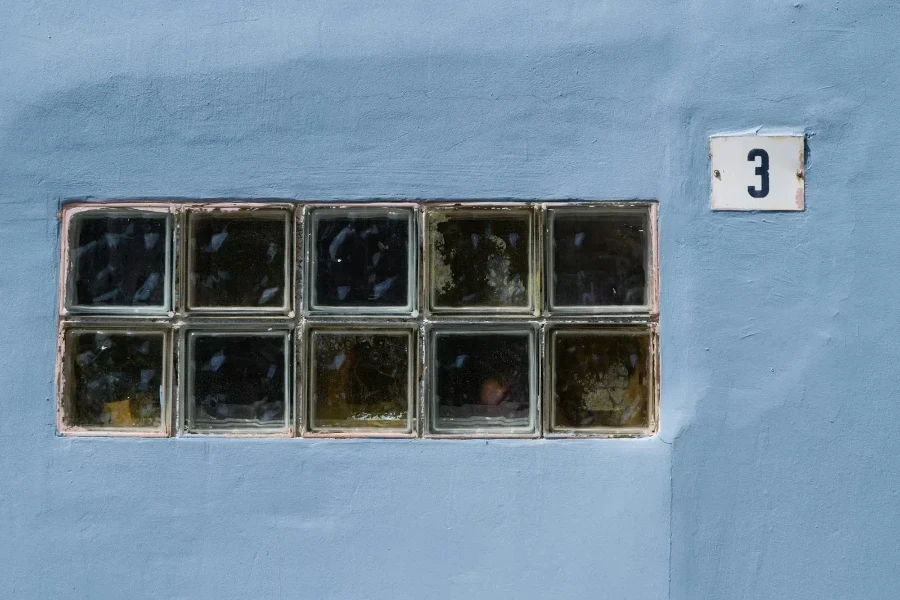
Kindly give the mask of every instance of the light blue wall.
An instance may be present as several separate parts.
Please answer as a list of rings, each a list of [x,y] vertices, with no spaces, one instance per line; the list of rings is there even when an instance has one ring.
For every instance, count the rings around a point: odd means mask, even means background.
[[[900,9],[890,0],[768,1],[760,0],[397,2],[34,2],[0,0],[0,314],[0,598],[478,598],[791,599],[900,597],[900,441],[895,433],[900,357],[897,343],[900,251],[896,210],[900,157]],[[662,433],[646,440],[485,442],[184,439],[66,439],[55,436],[54,384],[58,203],[84,197],[474,198],[656,198],[660,200]],[[805,214],[709,213],[707,135],[761,125],[810,135]]]

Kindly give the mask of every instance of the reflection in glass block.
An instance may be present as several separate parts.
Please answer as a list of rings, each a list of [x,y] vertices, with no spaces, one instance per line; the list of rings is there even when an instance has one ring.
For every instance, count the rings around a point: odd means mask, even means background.
[[[650,335],[603,334],[579,332],[554,332],[552,352],[554,419],[553,427],[557,429],[601,428],[632,428],[649,426],[650,387],[649,356]]]
[[[161,423],[163,392],[164,338],[162,333],[131,333],[70,331],[67,335],[66,350],[69,362],[68,376],[74,378],[69,384],[69,396],[65,414],[67,426],[94,427],[132,427],[159,428]]]
[[[314,253],[312,258],[314,274],[312,307],[403,307],[409,305],[410,240],[411,212],[399,211],[375,213],[368,211],[329,211],[313,211]]]
[[[437,431],[462,429],[533,428],[531,405],[531,339],[530,332],[486,331],[477,333],[453,333],[439,332],[434,337],[433,358],[433,429]]]
[[[410,367],[410,333],[327,333],[319,331],[313,334],[312,353],[311,418],[310,429],[399,428],[409,428]]]
[[[647,304],[647,236],[645,216],[637,214],[630,215],[594,214],[576,212],[554,214],[552,229],[553,264],[552,269],[552,307],[569,306],[637,306]]]
[[[192,422],[187,425],[191,430],[255,428],[284,428],[286,424],[286,335],[250,335],[246,334],[210,335],[195,332],[191,334],[189,375],[192,379],[187,400]]]
[[[530,215],[519,212],[493,212],[489,215],[463,212],[440,211],[429,215],[430,279],[432,308],[498,307],[514,307],[527,308],[531,305],[530,266],[531,249]]]
[[[166,294],[167,215],[142,214],[133,216],[120,215],[100,216],[89,213],[73,217],[70,259],[72,266],[70,287],[71,303],[78,306],[109,307],[164,307],[168,305]]]
[[[210,307],[279,308],[287,305],[286,270],[287,213],[280,213],[276,215],[257,213],[254,217],[193,214],[191,220],[191,238],[190,305],[195,308]]]

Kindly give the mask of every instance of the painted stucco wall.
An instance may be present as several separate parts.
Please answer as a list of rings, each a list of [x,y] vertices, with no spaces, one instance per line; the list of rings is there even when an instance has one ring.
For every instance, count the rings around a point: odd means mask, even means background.
[[[700,598],[900,598],[900,442],[893,431],[900,383],[898,320],[900,237],[893,209],[900,180],[900,7],[888,0],[760,0],[396,2],[33,2],[0,2],[0,484],[0,598],[616,598],[689,600]],[[59,202],[72,197],[123,198],[160,196],[316,198],[654,198],[660,200],[662,432],[652,439],[589,441],[339,441],[219,439],[71,439],[56,437],[54,383]],[[757,127],[808,134],[807,211],[799,214],[709,213],[707,135]]]

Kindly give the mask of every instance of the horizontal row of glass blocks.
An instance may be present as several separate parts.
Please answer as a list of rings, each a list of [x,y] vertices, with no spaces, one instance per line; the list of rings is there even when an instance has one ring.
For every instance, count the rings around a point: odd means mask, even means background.
[[[62,429],[70,432],[221,433],[289,434],[296,429],[306,434],[417,435],[534,435],[560,433],[648,434],[655,422],[655,340],[652,326],[626,326],[444,323],[427,324],[422,340],[416,324],[307,324],[302,337],[290,328],[208,324],[189,326],[177,333],[170,327],[101,327],[75,324],[64,329]],[[177,367],[174,347],[181,346]],[[425,386],[418,384],[423,371]]]
[[[147,205],[79,206],[68,212],[66,252],[63,257],[66,281],[62,314],[166,315],[174,311],[197,315],[293,315],[298,305],[306,315],[418,315],[422,305],[427,315],[526,315],[654,312],[651,204],[540,205],[520,203],[509,205],[299,205]]]
[[[329,436],[437,436],[646,435],[656,430],[657,397],[655,203],[395,203],[338,205],[331,203],[178,203],[90,203],[65,205],[62,212],[58,429],[66,435],[120,435],[227,434]]]

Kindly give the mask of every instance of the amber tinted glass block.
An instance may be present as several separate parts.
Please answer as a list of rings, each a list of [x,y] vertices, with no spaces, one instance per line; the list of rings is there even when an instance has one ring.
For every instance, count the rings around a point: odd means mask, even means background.
[[[74,330],[67,334],[66,350],[68,363],[67,376],[71,378],[65,415],[67,426],[125,428],[160,428],[164,394],[163,390],[164,368],[164,334],[147,332],[107,332]]]
[[[648,235],[645,215],[639,214],[616,215],[612,214],[593,214],[575,211],[554,213],[552,220],[552,290],[551,307],[618,306],[639,306],[648,304],[647,289],[647,267]]]
[[[371,210],[329,210],[312,212],[313,254],[311,258],[313,271],[312,308],[371,307],[411,307],[409,275],[411,270],[410,233],[413,213],[408,210],[375,211]]]
[[[189,336],[189,382],[187,398],[189,422],[187,427],[192,430],[280,428],[286,427],[287,386],[286,369],[286,334],[266,335],[253,335],[238,333],[212,335],[193,331]]]
[[[445,310],[473,308],[526,309],[532,307],[531,213],[491,211],[437,211],[429,215],[429,223],[431,307],[435,310]]]
[[[460,333],[440,331],[433,335],[432,428],[434,432],[503,429],[522,429],[529,430],[533,427],[532,352],[530,331],[492,331]]]
[[[555,331],[552,336],[552,373],[553,429],[628,428],[645,428],[649,426],[651,390],[650,349],[650,336],[582,331]]]
[[[88,214],[73,216],[70,258],[71,264],[70,305],[89,307],[167,307],[167,254],[169,246],[167,231],[167,214],[146,214],[101,216]]]
[[[377,332],[363,333],[314,331],[312,335],[311,353],[312,367],[310,387],[310,430],[391,428],[407,430],[410,426],[410,358],[411,333],[407,331],[392,333]]]
[[[231,308],[278,309],[288,306],[287,271],[290,254],[288,246],[288,213],[256,213],[254,217],[191,214],[191,256],[189,304],[191,308]]]

